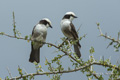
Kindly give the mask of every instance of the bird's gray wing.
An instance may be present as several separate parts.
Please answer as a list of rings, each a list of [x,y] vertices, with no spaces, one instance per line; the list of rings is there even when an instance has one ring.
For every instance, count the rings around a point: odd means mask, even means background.
[[[72,30],[70,30],[72,35],[75,40],[77,40],[79,38],[75,28],[73,24],[71,23],[70,25],[71,29]],[[81,46],[79,42],[79,39],[77,43],[79,46],[80,48]]]
[[[81,46],[79,42],[78,38],[79,38],[75,28],[73,24],[71,23],[70,25],[71,29],[71,33],[73,36],[74,40],[78,40],[76,43],[75,45],[74,43],[74,50],[76,54],[79,58],[81,57],[81,53],[79,49],[80,47],[81,49]]]

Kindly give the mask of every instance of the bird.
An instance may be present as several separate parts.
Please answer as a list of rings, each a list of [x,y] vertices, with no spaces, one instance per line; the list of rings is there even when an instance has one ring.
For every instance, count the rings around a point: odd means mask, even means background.
[[[62,19],[60,24],[61,26],[61,30],[65,37],[66,36],[69,40],[76,41],[75,45],[74,43],[74,51],[78,57],[79,59],[81,57],[81,53],[80,50],[81,46],[78,39],[79,38],[76,30],[75,27],[72,22],[74,19],[74,18],[78,18],[77,17],[74,12],[66,12],[66,13]]]
[[[51,22],[48,18],[44,18],[42,19],[38,22],[39,23],[35,25],[32,31],[31,40],[31,51],[29,61],[30,62],[32,63],[35,62],[39,63],[40,61],[40,49],[43,45],[43,43],[41,43],[46,41],[47,32],[47,28],[50,28],[48,27],[52,28],[51,23]]]

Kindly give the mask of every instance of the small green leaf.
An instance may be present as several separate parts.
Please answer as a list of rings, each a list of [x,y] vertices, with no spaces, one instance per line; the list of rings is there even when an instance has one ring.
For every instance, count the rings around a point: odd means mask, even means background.
[[[91,47],[89,51],[92,55],[95,51],[93,47]]]
[[[107,71],[112,71],[112,68],[108,68]]]
[[[98,80],[104,80],[101,74]]]
[[[38,64],[37,62],[33,62],[36,67]]]
[[[110,42],[108,46],[107,47],[107,48],[113,44],[113,42]]]
[[[48,48],[49,46],[51,49],[52,46],[48,44]]]
[[[39,68],[42,68],[41,64],[40,66],[39,64]]]
[[[23,75],[22,70],[19,66],[18,68],[19,74],[22,75]]]
[[[69,70],[71,70],[69,66],[68,69]]]
[[[29,39],[28,38],[28,36],[25,36],[25,40]]]
[[[8,76],[4,79],[6,80],[10,80]],[[1,78],[1,80],[2,80],[2,79]]]
[[[4,35],[4,32],[0,32],[0,35]]]
[[[96,23],[98,27],[99,25],[101,24],[97,22],[98,23]]]

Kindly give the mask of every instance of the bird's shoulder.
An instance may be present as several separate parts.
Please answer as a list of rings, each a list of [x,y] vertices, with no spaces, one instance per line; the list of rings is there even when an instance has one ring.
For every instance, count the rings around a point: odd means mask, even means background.
[[[61,22],[61,28],[64,28],[67,27],[65,28],[69,27],[71,22],[69,20],[65,19],[64,18]]]
[[[38,24],[36,25],[35,25],[33,29],[32,34],[34,33],[45,32],[47,31],[47,27],[44,27],[46,26],[42,24]]]
[[[66,19],[63,19],[61,22],[61,24],[68,25],[70,25],[71,21],[70,23],[70,20]]]

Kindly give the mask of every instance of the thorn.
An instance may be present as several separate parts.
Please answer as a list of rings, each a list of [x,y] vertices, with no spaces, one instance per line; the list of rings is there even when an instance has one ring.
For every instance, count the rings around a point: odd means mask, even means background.
[[[12,75],[8,67],[7,66],[7,70],[11,78],[12,78]]]

